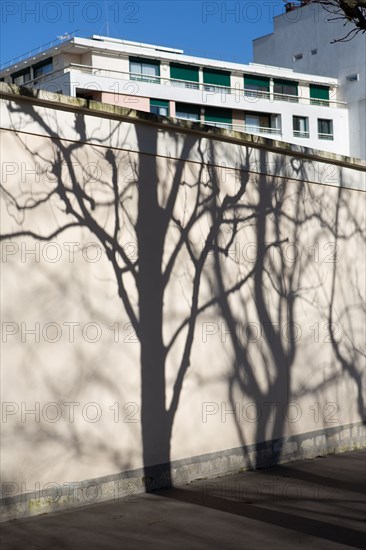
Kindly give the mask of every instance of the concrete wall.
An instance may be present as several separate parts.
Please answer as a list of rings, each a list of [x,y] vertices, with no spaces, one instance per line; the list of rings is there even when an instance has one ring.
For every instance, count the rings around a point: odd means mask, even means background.
[[[71,219],[54,190],[58,180],[71,193],[73,172],[92,202],[84,201],[87,211],[108,234],[115,232],[113,180],[119,189],[121,226],[118,241],[132,262],[137,259],[136,222],[138,215],[138,194],[144,185],[156,185],[159,206],[166,209],[175,186],[179,185],[164,243],[163,266],[167,266],[179,238],[179,227],[187,227],[192,252],[198,257],[208,239],[213,221],[211,209],[196,216],[197,198],[205,201],[213,190],[217,207],[246,187],[236,211],[229,208],[217,240],[222,248],[229,244],[226,256],[209,251],[199,285],[198,306],[203,309],[196,322],[190,364],[185,376],[171,434],[172,480],[182,481],[258,465],[264,457],[268,463],[362,445],[365,437],[359,427],[365,412],[365,377],[363,343],[365,261],[362,255],[365,221],[365,165],[350,158],[310,151],[279,142],[172,121],[115,107],[61,96],[28,98],[2,84],[2,180],[7,193],[2,204],[2,235],[8,235],[2,245],[2,454],[4,510],[6,518],[52,509],[52,504],[67,506],[95,501],[93,482],[91,496],[73,501],[57,492],[93,479],[107,485],[102,498],[111,498],[111,486],[124,475],[123,494],[128,493],[128,478],[134,476],[137,491],[142,489],[141,388],[140,343],[121,302],[112,266],[97,237],[85,227],[73,226],[57,237],[51,235]],[[190,318],[194,272],[188,249],[182,246],[164,296],[162,334],[166,346],[181,323]],[[187,332],[183,329],[169,351],[165,365],[166,407],[171,403]],[[134,311],[139,315],[139,297],[132,276],[127,274],[123,281]],[[26,211],[17,205],[33,206],[35,198],[45,198],[48,192],[51,198]],[[21,231],[29,232],[14,240],[8,234]],[[239,224],[233,229],[229,221],[235,213]],[[40,240],[36,235],[51,236],[50,242]],[[152,230],[151,247],[156,246]]]
[[[110,92],[101,92],[101,100],[102,102],[120,106],[120,107],[129,108],[145,112],[150,112],[150,99],[147,97],[134,97],[129,95],[119,94],[114,94]]]
[[[335,39],[343,38],[352,28],[350,23],[344,26],[342,20],[335,20],[333,16],[319,6],[312,4],[274,18],[274,33],[253,41],[253,55],[255,63],[270,64],[290,68],[296,71],[317,75],[335,77],[339,79],[339,99],[347,102],[349,107],[350,125],[350,154],[357,157],[366,159],[366,52],[364,35],[360,34],[349,41],[344,42],[332,43]],[[346,76],[358,73],[359,77],[357,81],[349,82]],[[303,58],[298,61],[294,60],[294,56],[303,53]],[[312,49],[318,52],[314,55],[310,54]]]

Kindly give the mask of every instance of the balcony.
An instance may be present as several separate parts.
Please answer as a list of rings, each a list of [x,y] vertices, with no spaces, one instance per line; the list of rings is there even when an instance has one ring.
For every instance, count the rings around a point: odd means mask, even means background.
[[[281,136],[281,129],[277,128],[264,127],[248,125],[222,123],[218,122],[204,121],[200,121],[204,124],[226,129],[240,132],[258,135],[276,135]]]
[[[119,71],[112,70],[71,63],[63,68],[36,79],[27,82],[27,86],[38,86],[63,74],[73,71],[104,78],[113,79],[115,83],[118,80],[125,80],[145,82],[149,84],[169,86],[183,88],[200,91],[203,93],[214,93],[224,95],[232,95],[241,100],[253,103],[253,100],[282,101],[311,105],[337,107],[346,107],[347,103],[332,99],[331,101],[313,99],[290,94],[286,94],[274,93],[262,90],[256,90],[244,88],[222,86],[184,80],[173,79],[169,77]]]

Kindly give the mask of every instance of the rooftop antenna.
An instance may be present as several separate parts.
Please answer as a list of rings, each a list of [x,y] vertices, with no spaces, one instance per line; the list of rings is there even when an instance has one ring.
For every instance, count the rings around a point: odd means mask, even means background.
[[[104,0],[105,10],[105,22],[102,28],[102,31],[105,25],[106,27],[106,34],[108,38],[110,37],[109,30],[109,22],[107,6],[107,0]]]

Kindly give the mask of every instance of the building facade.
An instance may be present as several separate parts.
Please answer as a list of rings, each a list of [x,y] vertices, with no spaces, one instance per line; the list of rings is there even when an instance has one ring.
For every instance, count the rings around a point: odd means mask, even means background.
[[[338,78],[320,74],[309,74],[289,68],[251,63],[247,65],[189,56],[180,50],[93,35],[89,38],[68,37],[43,50],[11,62],[1,68],[0,76],[3,81],[20,85],[30,86],[75,97],[91,99],[146,112],[195,121],[274,139],[305,147],[351,156],[349,137],[349,108],[340,91]]]
[[[366,43],[364,34],[358,34],[350,40],[338,41],[346,36],[352,27],[350,23],[345,25],[344,20],[337,18],[317,4],[306,4],[274,18],[274,33],[254,40],[253,51],[255,62],[284,67],[303,73],[333,77],[337,78],[338,86],[338,98],[346,103],[349,117],[349,155],[366,159]],[[344,127],[343,132],[347,132],[348,128]]]

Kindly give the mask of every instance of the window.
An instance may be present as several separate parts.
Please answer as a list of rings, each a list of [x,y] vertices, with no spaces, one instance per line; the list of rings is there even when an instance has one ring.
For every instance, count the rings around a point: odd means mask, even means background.
[[[359,74],[357,73],[349,75],[346,78],[347,81],[351,82],[358,81],[359,79]]]
[[[130,76],[131,80],[135,80],[154,83],[160,83],[160,62],[155,61],[146,59],[130,57]]]
[[[298,61],[302,59],[303,58],[303,54],[301,53],[299,54],[297,54],[293,56],[293,59],[294,61]]]
[[[31,80],[30,68],[29,67],[22,70],[12,74],[12,82],[17,85],[20,86]]]
[[[224,93],[230,93],[230,84],[231,86],[230,77],[230,72],[212,69],[208,68],[203,68],[203,81],[205,85],[204,88],[206,91]]]
[[[34,74],[34,78],[38,78],[47,74],[51,73],[53,70],[53,65],[52,58],[48,58],[48,59],[34,65],[33,64]]]
[[[181,103],[176,103],[176,118],[184,119],[186,120],[199,121],[200,119],[200,107],[196,105],[193,105]]]
[[[274,79],[274,100],[285,100],[294,102],[298,102],[298,82],[286,80]]]
[[[262,133],[279,134],[281,133],[280,126],[280,116],[275,114],[259,113],[251,112],[245,114],[245,131],[248,131],[249,133],[262,134]]]
[[[324,119],[318,119],[318,138],[321,139],[328,140],[332,140],[334,139],[333,134],[333,122],[332,120]]]
[[[227,109],[208,106],[205,109],[205,114],[204,116],[205,122],[215,126],[226,128],[231,128],[232,122],[232,113],[231,109]]]
[[[97,101],[101,101],[101,92],[97,91],[98,90],[83,89],[77,88],[76,91],[76,97],[88,100]]]
[[[309,137],[308,124],[308,118],[306,117],[293,116],[293,135],[296,137],[307,138]]]
[[[150,99],[150,113],[153,113],[157,115],[164,116],[169,116],[169,102],[164,100],[154,99]]]
[[[173,86],[174,86],[198,89],[199,75],[199,68],[181,64],[170,63],[170,78],[176,80],[171,82]]]
[[[311,83],[309,87],[310,89],[310,103],[313,104],[328,106],[329,104],[329,87],[320,85],[312,84]]]
[[[311,51],[311,55],[316,55],[318,50],[316,49],[312,49]]]
[[[270,82],[269,78],[255,75],[244,75],[244,92],[246,96],[251,97],[268,97],[269,93],[270,86]]]

